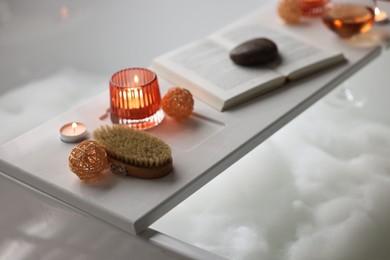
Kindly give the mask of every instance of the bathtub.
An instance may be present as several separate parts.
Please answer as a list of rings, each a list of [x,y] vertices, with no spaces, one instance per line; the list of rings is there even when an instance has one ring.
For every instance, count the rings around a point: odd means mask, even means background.
[[[139,237],[135,237],[10,177],[0,172],[0,200],[1,212],[0,259],[257,259],[388,259],[390,255],[386,242],[390,236],[390,208],[387,203],[390,198],[390,117],[387,112],[388,108],[390,53],[386,51],[379,57],[217,177],[157,221]],[[208,34],[259,6],[258,1],[217,1],[213,3],[185,2],[176,0],[141,2],[118,1],[108,4],[104,1],[85,1],[55,2],[40,0],[33,3],[22,1],[0,1],[0,144],[5,143],[107,90],[109,75],[123,67],[148,66],[152,58],[173,48]],[[222,4],[227,5],[223,12],[217,12]],[[165,37],[172,34],[172,27],[178,32],[171,37]]]

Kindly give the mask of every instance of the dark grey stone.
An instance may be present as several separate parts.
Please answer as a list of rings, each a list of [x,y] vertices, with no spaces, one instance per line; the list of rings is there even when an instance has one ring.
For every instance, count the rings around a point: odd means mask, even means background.
[[[247,66],[251,66],[264,64],[274,60],[278,57],[278,49],[276,44],[272,41],[268,39],[264,38],[256,38],[251,40],[244,42],[240,44],[230,51],[230,57],[234,63],[241,65]]]

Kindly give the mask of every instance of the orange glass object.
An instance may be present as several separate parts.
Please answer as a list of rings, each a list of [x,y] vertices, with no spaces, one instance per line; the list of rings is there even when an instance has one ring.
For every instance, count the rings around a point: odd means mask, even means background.
[[[364,33],[370,30],[375,21],[375,17],[374,10],[370,7],[364,5],[358,4],[336,4],[326,9],[323,16],[323,20],[326,26],[342,38],[350,38],[353,36]]]
[[[164,114],[161,108],[161,98],[157,76],[154,72],[143,68],[130,68],[119,71],[112,76],[110,83],[110,97],[111,119],[114,124],[125,124],[133,128],[140,129],[145,129],[153,127],[159,124],[164,118]]]
[[[321,16],[324,10],[325,6],[329,1],[330,0],[300,0],[300,6],[302,11],[302,15],[305,16]]]
[[[187,89],[176,87],[169,89],[167,94],[162,98],[162,108],[165,114],[178,120],[182,120],[188,118],[193,111],[194,101],[191,93]]]

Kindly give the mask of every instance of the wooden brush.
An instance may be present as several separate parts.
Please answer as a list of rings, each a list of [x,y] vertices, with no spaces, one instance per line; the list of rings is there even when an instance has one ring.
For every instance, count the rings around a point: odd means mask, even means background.
[[[163,177],[171,172],[173,168],[171,150],[167,144],[158,138],[139,130],[135,130],[125,126],[116,125],[112,126],[103,126],[97,129],[93,133],[93,139],[106,150],[111,164],[111,169],[116,173],[132,176],[145,179],[151,179]]]

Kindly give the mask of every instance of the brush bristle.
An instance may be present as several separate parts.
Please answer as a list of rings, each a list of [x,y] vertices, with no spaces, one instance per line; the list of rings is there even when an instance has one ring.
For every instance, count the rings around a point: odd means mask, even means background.
[[[117,160],[137,167],[156,168],[160,167],[172,162],[171,151],[170,147],[164,142],[158,138],[139,130],[135,130],[125,126],[116,125],[112,126],[103,126],[93,132],[93,138],[106,150],[109,156]]]

